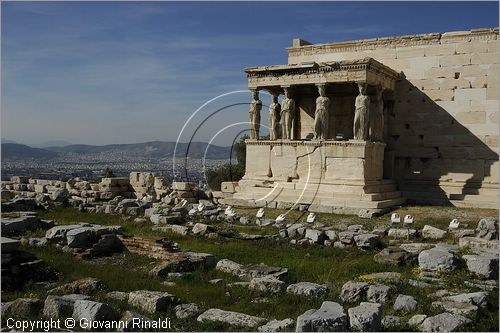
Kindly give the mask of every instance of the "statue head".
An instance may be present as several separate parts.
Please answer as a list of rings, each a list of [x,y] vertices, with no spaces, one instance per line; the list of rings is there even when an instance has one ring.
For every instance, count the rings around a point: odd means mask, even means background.
[[[317,85],[319,95],[322,97],[325,97],[326,86],[324,85]]]
[[[285,98],[290,98],[290,89],[291,88],[287,87],[282,88],[284,89],[284,94]]]
[[[273,91],[272,96],[272,102],[274,103],[278,103],[278,93],[274,93]]]
[[[358,83],[358,87],[360,94],[365,95],[366,95],[366,84],[364,83]]]
[[[259,94],[258,90],[254,89],[252,91],[252,95],[254,100],[258,100],[259,98]]]

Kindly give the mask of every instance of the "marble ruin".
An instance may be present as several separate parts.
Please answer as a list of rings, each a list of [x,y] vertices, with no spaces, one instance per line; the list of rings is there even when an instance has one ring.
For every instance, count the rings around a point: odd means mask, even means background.
[[[307,207],[312,211],[346,213],[381,212],[406,202],[425,204],[451,204],[456,206],[498,208],[498,28],[455,32],[383,38],[325,44],[313,44],[296,38],[288,49],[288,64],[245,68],[249,87],[253,95],[250,110],[251,138],[247,140],[246,174],[238,184],[223,184],[222,188],[233,195],[228,201],[236,204],[285,208]],[[271,94],[272,100],[269,110],[270,139],[259,137],[261,102],[258,97],[259,90]],[[281,108],[278,97],[282,97]]]

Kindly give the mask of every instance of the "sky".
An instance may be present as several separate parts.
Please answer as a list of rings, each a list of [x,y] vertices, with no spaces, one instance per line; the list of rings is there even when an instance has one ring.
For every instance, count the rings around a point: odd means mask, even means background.
[[[215,144],[228,145],[248,127],[248,103],[252,98],[246,87],[245,67],[287,63],[286,48],[298,37],[314,43],[321,43],[388,36],[451,31],[498,26],[498,2],[246,2],[188,3],[166,2],[1,2],[1,138],[32,145],[57,140],[82,144],[97,144],[132,143],[158,140],[167,141],[211,141]],[[265,107],[270,103],[269,96],[260,95]]]

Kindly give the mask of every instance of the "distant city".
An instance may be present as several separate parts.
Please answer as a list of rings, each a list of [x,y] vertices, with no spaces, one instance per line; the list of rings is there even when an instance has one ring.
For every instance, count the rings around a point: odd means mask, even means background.
[[[103,176],[104,171],[109,168],[116,177],[127,177],[131,171],[149,171],[165,177],[170,181],[193,181],[205,184],[204,169],[215,169],[229,163],[231,159],[231,147],[208,146],[204,143],[197,142],[190,145],[183,143],[178,144],[174,166],[174,142],[150,142],[137,144],[99,146],[73,145],[58,147],[51,147],[42,149],[14,143],[2,143],[1,180],[8,180],[12,176],[20,175],[35,178],[65,180],[77,177],[85,179],[95,179]],[[203,161],[206,150],[205,166]]]

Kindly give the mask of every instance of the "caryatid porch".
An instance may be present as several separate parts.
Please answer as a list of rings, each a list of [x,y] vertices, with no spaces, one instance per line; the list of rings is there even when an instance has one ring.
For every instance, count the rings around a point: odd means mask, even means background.
[[[285,65],[247,68],[248,85],[253,95],[249,112],[251,139],[247,140],[246,174],[239,183],[239,191],[232,196],[241,204],[256,206],[266,206],[291,207],[301,205],[310,205],[309,210],[314,211],[349,213],[359,213],[361,208],[376,212],[404,202],[392,180],[384,180],[384,115],[391,106],[390,97],[400,74],[370,58],[360,60],[317,64]],[[270,140],[260,140],[259,131],[262,107],[258,92],[263,90],[267,91],[274,97],[269,109],[269,122]],[[281,93],[285,96],[280,106],[278,98]],[[390,168],[390,161],[386,161],[386,168]]]

